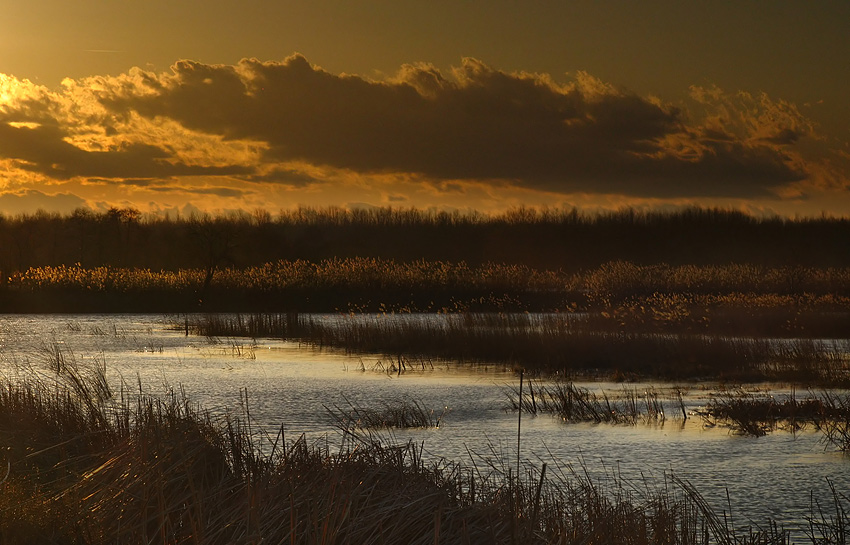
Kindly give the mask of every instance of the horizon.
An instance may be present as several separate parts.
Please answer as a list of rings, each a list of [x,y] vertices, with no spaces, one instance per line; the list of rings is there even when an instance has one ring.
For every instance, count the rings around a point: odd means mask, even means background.
[[[506,2],[433,6],[372,2],[353,7],[343,2],[214,4],[202,14],[185,5],[104,6],[89,0],[70,6],[48,0],[11,7],[0,31],[0,213],[7,215],[133,208],[150,215],[224,214],[304,207],[362,209],[389,207],[498,214],[522,207],[572,209],[591,214],[624,209],[673,211],[690,207],[733,209],[759,217],[847,217],[850,213],[850,107],[846,97],[849,77],[841,62],[850,54],[842,23],[850,18],[850,4],[778,2],[740,5],[683,5],[665,0],[626,6],[614,2],[516,5]]]

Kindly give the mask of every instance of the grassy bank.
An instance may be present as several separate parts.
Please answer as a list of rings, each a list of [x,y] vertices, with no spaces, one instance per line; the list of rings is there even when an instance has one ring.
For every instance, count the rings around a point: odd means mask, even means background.
[[[391,445],[377,436],[346,426],[338,448],[259,436],[248,419],[213,415],[196,407],[180,392],[161,397],[112,393],[103,387],[101,370],[86,371],[70,364],[43,375],[30,370],[0,382],[0,437],[7,474],[0,485],[0,543],[120,543],[205,544],[222,543],[584,543],[589,544],[636,543],[704,544],[713,543],[789,543],[787,533],[768,520],[762,528],[743,528],[713,511],[691,485],[675,478],[657,487],[614,480],[605,485],[570,470],[525,464],[518,476],[499,461],[469,468],[445,461],[426,462],[416,444]],[[808,530],[813,543],[843,543],[848,529],[846,496],[834,494],[835,503],[814,514]]]

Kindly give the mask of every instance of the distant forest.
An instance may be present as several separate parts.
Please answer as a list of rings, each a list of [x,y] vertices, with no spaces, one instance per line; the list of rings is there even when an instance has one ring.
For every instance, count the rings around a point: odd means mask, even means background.
[[[82,209],[65,216],[41,212],[31,215],[0,217],[0,268],[4,281],[11,274],[35,267],[80,264],[83,268],[112,267],[175,271],[183,269],[244,268],[282,260],[304,260],[312,262],[336,258],[366,257],[411,262],[418,260],[460,262],[476,267],[487,263],[518,264],[540,270],[556,270],[572,273],[620,260],[636,264],[703,265],[747,264],[770,267],[800,266],[821,268],[850,266],[850,220],[843,218],[758,218],[738,211],[710,208],[692,208],[674,212],[643,212],[630,209],[588,216],[573,210],[541,210],[521,208],[497,215],[451,213],[389,208],[360,210],[302,208],[274,215],[263,211],[227,216],[199,216],[166,219],[147,217],[132,209],[112,209],[101,214]]]

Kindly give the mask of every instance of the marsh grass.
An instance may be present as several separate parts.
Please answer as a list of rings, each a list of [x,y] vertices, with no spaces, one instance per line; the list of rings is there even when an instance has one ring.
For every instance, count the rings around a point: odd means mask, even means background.
[[[667,417],[665,413],[663,401],[655,390],[649,389],[640,390],[624,386],[617,397],[604,392],[597,394],[586,388],[580,387],[571,382],[557,382],[551,386],[539,385],[535,388],[533,382],[529,381],[528,392],[521,395],[518,389],[512,387],[506,392],[512,410],[527,412],[533,414],[552,414],[564,421],[573,423],[582,422],[621,424],[656,423],[664,423]]]
[[[850,447],[847,431],[850,427],[850,394],[825,390],[820,392],[809,392],[803,397],[799,397],[794,389],[788,396],[779,397],[766,393],[756,393],[740,390],[722,392],[712,399],[699,413],[703,419],[713,424],[718,422],[727,423],[735,432],[747,435],[762,436],[777,429],[800,430],[810,426],[823,433],[823,443],[846,452]]]
[[[419,400],[407,398],[384,401],[379,409],[357,407],[347,400],[348,404],[345,408],[338,406],[325,407],[329,414],[334,420],[337,428],[347,434],[352,428],[361,429],[371,429],[394,428],[402,429],[413,428],[439,428],[448,410],[447,406],[438,412],[425,406]]]
[[[416,358],[411,358],[403,355],[399,355],[394,358],[377,359],[371,366],[372,371],[398,376],[410,372],[418,372],[433,371],[435,368],[434,363],[431,359],[422,357]],[[366,370],[365,363],[361,359],[361,370]]]
[[[808,527],[806,534],[813,543],[837,543],[846,544],[850,535],[850,496],[845,492],[838,491],[835,485],[831,480],[826,480],[831,493],[832,505],[824,505],[816,500],[812,499],[812,515],[807,517]]]
[[[396,444],[366,428],[348,426],[337,449],[325,441],[310,445],[303,436],[286,443],[282,431],[275,437],[259,432],[250,421],[247,394],[242,398],[245,416],[213,415],[192,404],[180,389],[155,397],[122,390],[117,399],[81,399],[81,392],[95,392],[95,387],[81,389],[59,376],[26,371],[13,380],[4,378],[0,390],[0,439],[4,447],[0,466],[8,467],[0,498],[0,542],[20,544],[51,543],[99,544],[118,543],[186,544],[295,543],[302,544],[425,543],[639,543],[703,544],[714,543],[788,543],[779,529],[769,541],[761,531],[719,524],[717,514],[689,488],[670,481],[657,488],[616,479],[608,484],[592,480],[586,471],[555,467],[549,471],[526,462],[519,476],[501,459],[472,459],[469,466],[443,460],[427,461],[422,447],[412,442]],[[821,535],[847,535],[847,520],[814,511],[810,527]],[[836,493],[836,504],[843,509],[847,499]]]
[[[830,407],[833,413],[831,417],[820,420],[815,423],[824,435],[824,443],[833,446],[839,450],[846,453],[850,453],[850,394],[839,395],[828,392],[823,392],[822,397],[825,404]]]
[[[342,317],[334,324],[306,316],[248,317],[220,315],[200,316],[192,329],[201,334],[247,335],[258,328],[253,324],[269,324],[266,334],[307,343],[320,347],[342,348],[352,353],[384,353],[389,361],[407,358],[416,361],[436,359],[462,362],[466,364],[493,363],[522,368],[531,372],[578,376],[605,376],[620,379],[647,377],[675,380],[686,379],[709,379],[729,381],[777,380],[802,384],[847,385],[850,381],[850,367],[847,360],[850,341],[841,340],[825,343],[810,339],[767,339],[697,334],[671,334],[592,331],[581,325],[583,317],[570,314],[533,315],[520,313],[496,314],[465,313],[448,319],[420,320],[361,319],[357,316]]]
[[[247,342],[233,338],[227,338],[223,339],[216,337],[208,337],[208,341],[211,346],[215,347],[215,351],[221,354],[235,359],[256,360],[256,345],[253,341]]]

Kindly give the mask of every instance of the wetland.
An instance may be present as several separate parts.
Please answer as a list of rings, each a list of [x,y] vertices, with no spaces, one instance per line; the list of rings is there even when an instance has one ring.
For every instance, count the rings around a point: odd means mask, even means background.
[[[266,215],[148,221],[131,211],[3,218],[0,229],[7,250],[0,255],[0,436],[7,470],[0,520],[0,541],[19,543],[61,542],[252,543],[261,539],[302,543],[416,542],[429,543],[847,543],[850,427],[850,254],[846,250],[848,224],[844,219],[790,220],[755,218],[732,211],[695,209],[669,214],[626,211],[591,217],[560,211],[519,210],[497,217],[395,210],[356,211],[303,209],[273,217]]]

